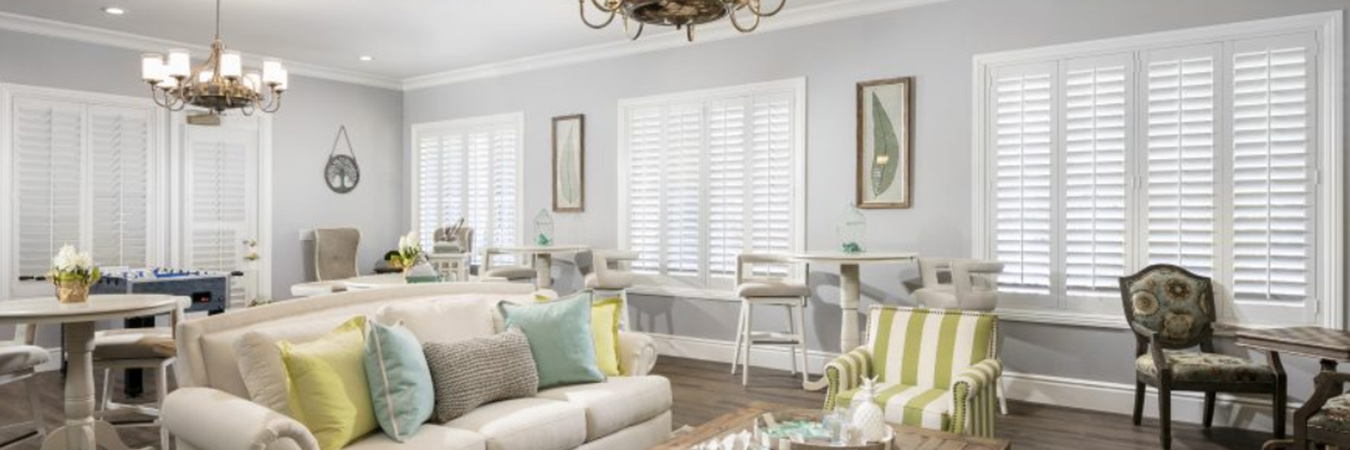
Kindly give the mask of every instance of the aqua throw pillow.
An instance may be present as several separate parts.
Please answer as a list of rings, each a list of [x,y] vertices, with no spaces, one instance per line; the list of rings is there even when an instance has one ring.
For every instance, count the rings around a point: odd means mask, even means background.
[[[364,355],[364,365],[367,377],[372,406],[379,426],[384,433],[397,442],[406,442],[433,414],[435,405],[434,390],[431,374],[420,343],[414,334],[400,323],[393,326],[388,326],[371,322]]]
[[[517,327],[526,335],[538,372],[540,389],[563,385],[605,381],[605,375],[598,366],[591,328],[591,294],[579,293],[570,297],[547,303],[519,305],[503,301],[500,306],[507,325]]]

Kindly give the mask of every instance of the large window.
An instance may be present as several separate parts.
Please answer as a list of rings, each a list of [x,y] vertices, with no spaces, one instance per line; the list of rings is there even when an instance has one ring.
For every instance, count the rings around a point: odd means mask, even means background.
[[[413,220],[424,247],[431,248],[434,230],[458,223],[461,219],[474,230],[474,263],[479,262],[481,250],[488,247],[517,245],[521,231],[521,212],[522,114],[507,114],[417,125],[413,125]]]
[[[1338,305],[1340,297],[1341,237],[1340,123],[1339,22],[1335,15],[1312,15],[977,57],[976,170],[983,187],[977,206],[977,252],[1007,264],[999,281],[1010,309],[1115,315],[1120,307],[1118,278],[1154,263],[1173,263],[1215,279],[1224,320],[1242,323],[1283,324],[1316,323],[1325,305]],[[1324,314],[1321,323],[1338,324],[1341,313]]]
[[[802,248],[804,152],[804,79],[620,101],[620,235],[625,247],[642,255],[633,265],[645,283],[701,289],[729,287],[739,252],[786,252]]]
[[[0,296],[19,297],[50,294],[50,284],[31,279],[49,272],[52,258],[61,246],[69,244],[90,252],[96,264],[105,267],[143,267],[159,262],[161,235],[156,181],[160,160],[160,112],[147,100],[14,85],[6,85],[1,96],[3,127],[0,137],[0,225],[5,234],[0,240],[5,253],[0,264]]]

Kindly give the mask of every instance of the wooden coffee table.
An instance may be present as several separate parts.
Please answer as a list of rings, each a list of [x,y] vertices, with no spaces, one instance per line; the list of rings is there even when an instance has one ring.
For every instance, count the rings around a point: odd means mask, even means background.
[[[653,448],[652,450],[686,450],[706,441],[750,429],[756,418],[766,413],[801,412],[801,408],[794,408],[766,403],[755,402],[744,408],[721,416],[690,431],[673,437],[666,442]],[[986,450],[1011,450],[1011,443],[1003,440],[981,438],[907,426],[891,425],[896,434],[896,444],[899,449]]]

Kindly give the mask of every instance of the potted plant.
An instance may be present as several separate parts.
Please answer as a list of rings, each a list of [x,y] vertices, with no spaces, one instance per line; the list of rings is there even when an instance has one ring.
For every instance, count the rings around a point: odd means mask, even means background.
[[[396,252],[391,261],[403,269],[405,276],[418,262],[422,254],[422,250],[415,231],[411,231],[407,235],[400,237],[399,243]]]
[[[61,303],[82,303],[87,301],[91,286],[101,278],[100,270],[93,265],[92,259],[88,252],[78,252],[72,245],[64,245],[53,259],[53,267],[49,277],[55,286],[58,299]]]

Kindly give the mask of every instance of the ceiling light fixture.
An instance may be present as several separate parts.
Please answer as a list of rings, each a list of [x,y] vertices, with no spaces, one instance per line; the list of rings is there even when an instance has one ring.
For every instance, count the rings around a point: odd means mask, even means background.
[[[695,26],[716,21],[728,16],[732,25],[740,32],[747,33],[757,29],[762,18],[774,16],[784,8],[787,0],[779,0],[776,7],[767,10],[763,7],[764,0],[579,0],[581,19],[589,27],[596,29],[606,28],[618,16],[622,16],[624,33],[633,41],[641,37],[645,25],[672,26],[677,29],[685,29],[688,41],[692,42],[694,38]],[[587,2],[609,16],[599,23],[591,23],[586,17]],[[744,26],[738,18],[738,13],[746,11],[753,16],[753,23]],[[636,33],[631,31],[630,20],[637,23]]]
[[[373,61],[374,57],[367,55],[363,55],[358,58],[360,61],[367,62]]]
[[[213,114],[219,114],[227,110],[238,109],[245,115],[252,115],[257,109],[270,114],[280,109],[282,93],[288,88],[288,74],[280,60],[265,58],[261,72],[243,73],[242,56],[238,51],[228,51],[220,37],[220,0],[216,1],[216,32],[209,56],[204,64],[194,69],[191,65],[191,58],[186,49],[170,49],[166,58],[158,54],[146,54],[142,56],[142,79],[150,85],[152,97],[156,104],[172,111],[179,111],[190,105],[206,109]]]
[[[125,9],[118,7],[111,6],[102,8],[102,11],[107,14],[117,16],[123,15],[127,12]]]

